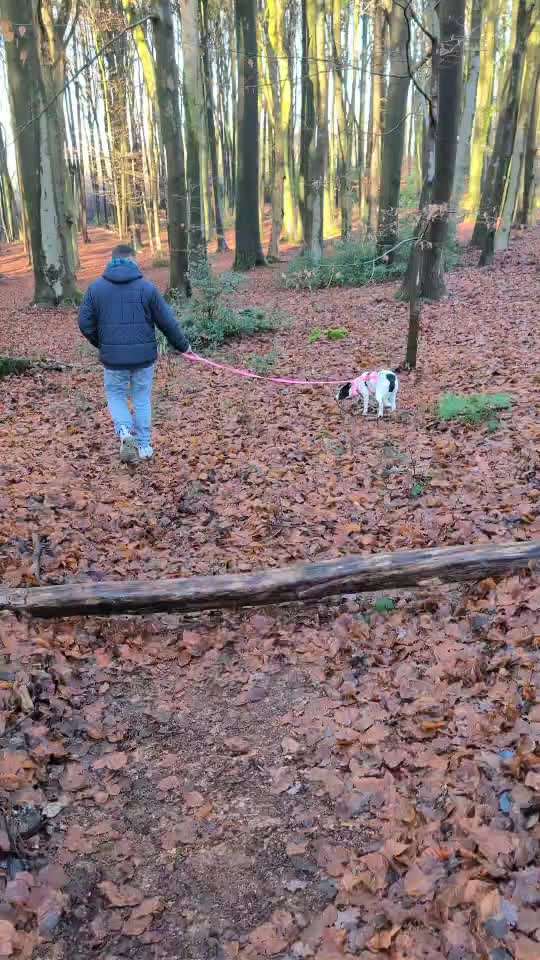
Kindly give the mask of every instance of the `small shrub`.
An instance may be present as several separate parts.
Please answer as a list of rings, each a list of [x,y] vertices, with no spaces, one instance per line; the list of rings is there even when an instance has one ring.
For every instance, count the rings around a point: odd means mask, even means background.
[[[289,289],[304,289],[311,290],[329,287],[362,286],[370,282],[384,282],[399,276],[404,272],[407,260],[407,244],[397,250],[395,262],[389,266],[380,260],[373,262],[377,255],[375,244],[349,242],[336,244],[334,250],[319,261],[315,261],[307,254],[301,254],[292,261],[283,277],[285,286]]]
[[[325,331],[325,335],[328,340],[333,341],[338,341],[344,339],[349,335],[349,331],[345,328],[330,328]]]
[[[513,401],[508,394],[473,394],[469,396],[447,393],[438,402],[438,416],[441,421],[457,420],[470,424],[477,424],[488,420],[488,429],[498,428],[498,419],[492,415],[497,411],[510,409]]]
[[[426,489],[426,483],[421,481],[416,481],[413,485],[411,489],[410,494],[411,498],[417,498],[421,497],[424,493]]]
[[[274,349],[268,353],[259,355],[255,354],[247,357],[247,367],[254,372],[260,375],[265,375],[270,373],[275,367],[279,359],[279,352]]]
[[[206,260],[201,260],[191,265],[189,273],[192,287],[192,297],[188,299],[183,298],[173,298],[171,302],[194,350],[214,349],[231,339],[277,330],[284,322],[278,313],[267,313],[263,308],[251,307],[236,309],[227,298],[236,291],[242,282],[242,278],[238,274],[227,272],[220,274],[214,273]],[[166,352],[166,342],[161,336],[159,340],[160,352]]]
[[[388,613],[394,610],[396,606],[395,602],[392,598],[388,597],[381,597],[374,601],[373,608],[378,613]]]
[[[313,344],[321,340],[324,335],[323,329],[318,328],[314,328],[310,333],[308,337],[308,343]]]
[[[31,361],[25,358],[13,358],[0,356],[0,379],[10,376],[16,376],[21,375],[28,371],[32,365]]]

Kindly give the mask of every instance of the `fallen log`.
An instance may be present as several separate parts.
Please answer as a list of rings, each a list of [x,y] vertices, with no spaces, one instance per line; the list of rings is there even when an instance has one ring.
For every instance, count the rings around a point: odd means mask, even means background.
[[[418,586],[424,581],[434,579],[449,582],[483,578],[516,570],[540,559],[540,540],[497,545],[484,545],[426,549],[364,556],[352,556],[242,575],[201,576],[184,579],[145,581],[113,581],[82,584],[78,583],[22,589],[0,589],[0,610],[23,612],[39,617],[133,613],[138,614],[163,611],[189,612],[212,609],[246,607],[323,598],[328,596]]]

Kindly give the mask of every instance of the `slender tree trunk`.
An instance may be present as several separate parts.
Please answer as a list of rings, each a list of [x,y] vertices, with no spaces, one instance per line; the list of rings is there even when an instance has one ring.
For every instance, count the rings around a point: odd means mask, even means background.
[[[363,217],[366,206],[367,196],[365,172],[368,150],[368,136],[365,129],[367,112],[366,111],[366,83],[368,60],[369,15],[362,13],[362,35],[359,102],[358,123],[358,191],[360,216]]]
[[[475,114],[481,55],[482,0],[472,0],[472,6],[469,36],[469,67],[466,81],[465,94],[459,130],[454,185],[452,200],[452,210],[458,215],[470,167],[472,137]]]
[[[349,126],[347,115],[346,92],[343,58],[342,33],[343,21],[343,0],[332,0],[332,24],[331,31],[333,62],[335,120],[336,124],[336,178],[338,199],[341,215],[341,237],[345,240],[349,237],[352,229],[350,191],[351,187],[350,183]]]
[[[510,63],[501,94],[501,104],[498,118],[494,145],[486,174],[486,179],[475,229],[475,233],[482,242],[480,265],[484,266],[493,262],[496,229],[502,206],[505,184],[514,147],[527,42],[533,25],[532,19],[536,0],[519,0],[515,44]]]
[[[316,262],[322,258],[324,233],[324,192],[327,169],[328,145],[327,101],[326,72],[319,67],[325,58],[325,0],[302,0],[303,20],[302,99],[300,178],[300,198],[305,248]]]
[[[206,117],[203,100],[199,35],[199,21],[197,0],[180,0],[180,7],[182,26],[183,86],[183,97],[185,117],[187,176],[187,183],[189,202],[189,233],[190,249],[196,258],[206,257],[203,160],[205,148],[205,123]]]
[[[389,250],[396,245],[398,238],[398,212],[406,126],[406,112],[409,82],[406,52],[408,36],[407,22],[401,4],[394,3],[391,10],[389,28],[389,53],[390,75],[384,113],[384,134],[382,148],[382,160],[378,215],[377,247],[379,253]],[[394,255],[392,251],[388,255],[389,262],[393,261]]]
[[[468,190],[463,204],[467,217],[476,217],[479,207],[488,141],[491,124],[493,92],[496,59],[497,26],[500,4],[500,0],[486,0],[483,13],[480,67],[470,160]]]
[[[214,118],[214,110],[213,87],[209,53],[209,17],[208,10],[209,0],[201,0],[201,25],[202,29],[201,38],[203,72],[205,93],[207,126],[214,206],[217,241],[217,251],[222,252],[227,250],[223,223],[222,204],[220,185],[217,142]]]
[[[64,150],[65,139],[62,98],[58,96],[52,108],[46,109],[48,102],[60,91],[64,81],[64,64],[60,28],[54,43],[42,19],[38,19],[32,0],[1,0],[0,12],[4,21],[13,26],[4,32],[10,101],[14,125],[18,131],[16,143],[21,187],[29,228],[35,286],[34,301],[50,305],[69,300],[77,300],[79,295],[74,275],[71,227],[66,209],[67,174]],[[48,7],[41,10],[47,17],[52,13]]]
[[[265,262],[261,245],[259,207],[259,127],[258,104],[258,63],[255,0],[235,0],[237,58],[238,68],[238,101],[237,108],[238,124],[237,135],[236,212],[236,232],[235,269],[246,270]]]
[[[268,60],[270,79],[270,101],[274,134],[274,157],[272,181],[272,229],[268,255],[272,259],[279,258],[279,244],[285,216],[287,217],[286,233],[292,230],[293,237],[296,231],[295,219],[292,215],[292,207],[293,201],[290,164],[288,161],[291,102],[291,84],[289,72],[289,64],[285,46],[285,17],[286,5],[284,0],[269,0],[267,8],[268,12],[267,34]]]
[[[444,276],[444,245],[447,241],[449,221],[449,206],[453,187],[461,97],[465,0],[441,0],[440,6],[441,42],[439,93],[441,107],[438,119],[436,142],[436,167],[431,202],[438,212],[431,218],[427,236],[428,244],[423,258],[422,293],[424,298],[436,300],[442,298],[446,291]]]
[[[8,167],[7,152],[3,126],[0,123],[0,182],[2,193],[2,222],[7,243],[15,243],[18,233],[18,217],[14,191]]]
[[[373,25],[372,84],[371,107],[371,143],[368,188],[368,222],[371,233],[376,236],[377,226],[377,206],[380,189],[382,145],[384,126],[385,81],[385,45],[384,41],[385,29],[385,12],[380,0],[374,0]]]
[[[168,231],[170,258],[170,270],[169,285],[171,290],[180,291],[187,290],[186,280],[188,264],[186,185],[183,136],[180,112],[178,66],[176,61],[173,17],[171,0],[154,0],[154,39],[156,55],[156,93],[159,112],[161,139],[166,154],[167,172],[167,193]]]
[[[524,170],[524,164],[529,134],[528,126],[531,120],[531,107],[536,95],[537,78],[540,65],[540,22],[532,34],[527,50],[525,69],[523,79],[515,140],[507,178],[503,204],[500,219],[495,238],[495,252],[501,252],[508,248],[511,229],[515,220],[519,190]]]
[[[535,163],[538,151],[539,122],[540,118],[540,67],[538,60],[540,45],[536,39],[536,53],[537,63],[536,74],[533,80],[533,87],[528,124],[527,136],[525,148],[523,184],[523,195],[521,207],[518,217],[518,223],[524,227],[531,223],[534,207],[535,183]],[[538,31],[538,25],[535,30],[535,35]]]

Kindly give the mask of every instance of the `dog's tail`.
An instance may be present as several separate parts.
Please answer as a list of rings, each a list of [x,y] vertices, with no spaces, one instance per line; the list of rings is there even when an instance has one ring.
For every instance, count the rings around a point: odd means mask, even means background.
[[[393,373],[387,373],[386,376],[389,382],[389,393],[393,393],[395,389],[396,377],[397,376]]]

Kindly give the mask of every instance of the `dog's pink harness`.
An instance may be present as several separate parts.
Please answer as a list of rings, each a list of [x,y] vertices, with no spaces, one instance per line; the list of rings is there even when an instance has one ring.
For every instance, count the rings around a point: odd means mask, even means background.
[[[361,395],[361,390],[360,388],[362,384],[367,387],[370,392],[374,393],[376,383],[379,375],[377,371],[369,371],[361,374],[361,375],[351,382],[350,396],[353,398]]]

